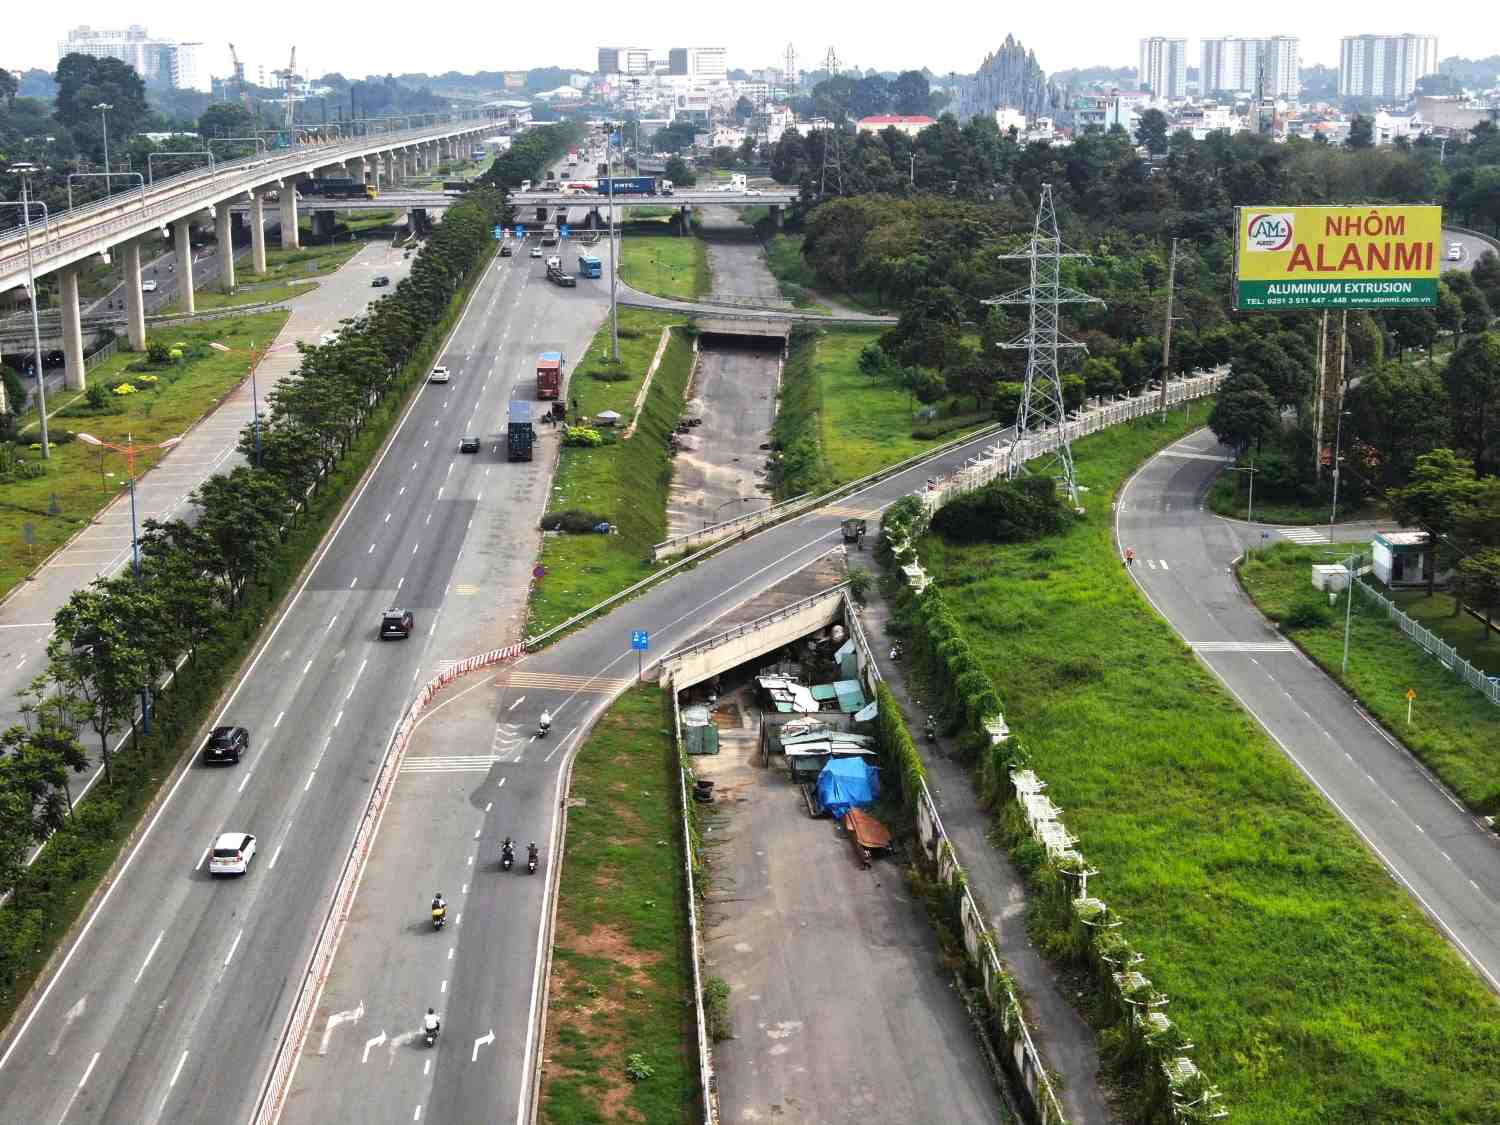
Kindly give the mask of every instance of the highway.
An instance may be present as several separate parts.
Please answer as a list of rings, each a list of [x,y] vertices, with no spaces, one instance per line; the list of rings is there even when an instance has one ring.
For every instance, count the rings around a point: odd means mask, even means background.
[[[1276,632],[1238,587],[1229,567],[1248,545],[1260,545],[1262,533],[1306,543],[1319,541],[1319,528],[1285,529],[1222,519],[1202,509],[1202,495],[1230,453],[1206,430],[1200,430],[1153,458],[1127,484],[1118,501],[1116,534],[1120,547],[1133,547],[1137,560],[1130,572],[1152,603],[1414,897],[1493,989],[1500,990],[1500,842],[1322,671]],[[1373,530],[1366,525],[1339,531],[1366,541]]]
[[[1492,243],[1475,235],[1447,228],[1443,228],[1444,246],[1439,249],[1443,257],[1441,264],[1442,269],[1461,269],[1465,271],[1471,271],[1477,259],[1486,252],[1494,252],[1494,247]],[[1449,244],[1457,243],[1462,249],[1462,259],[1458,262],[1448,261],[1445,256]]]
[[[243,1122],[254,1105],[331,890],[395,724],[419,682],[433,675],[440,660],[468,655],[497,626],[455,587],[462,576],[487,574],[496,563],[480,553],[495,546],[528,563],[535,553],[534,527],[546,496],[535,465],[507,465],[494,446],[507,397],[527,388],[534,351],[555,346],[576,355],[603,311],[598,297],[549,287],[528,261],[500,260],[478,287],[443,357],[455,376],[447,386],[424,385],[280,617],[273,623],[219,719],[250,727],[252,748],[241,765],[210,770],[193,762],[169,783],[166,797],[32,1009],[0,1050],[7,1122]],[[204,872],[205,850],[223,829],[256,834],[260,853],[244,878],[214,882]],[[394,602],[414,610],[417,630],[409,640],[383,643],[376,638],[381,612]],[[459,456],[456,441],[470,427],[488,439],[480,456]]]

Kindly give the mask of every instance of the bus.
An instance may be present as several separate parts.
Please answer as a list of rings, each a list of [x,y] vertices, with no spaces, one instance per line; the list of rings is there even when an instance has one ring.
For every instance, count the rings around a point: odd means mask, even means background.
[[[578,275],[585,278],[602,278],[602,263],[599,257],[589,255],[580,255],[577,262]]]

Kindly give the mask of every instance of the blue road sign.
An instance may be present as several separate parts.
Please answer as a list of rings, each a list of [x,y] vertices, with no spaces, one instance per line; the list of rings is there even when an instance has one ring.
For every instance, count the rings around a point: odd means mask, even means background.
[[[492,231],[494,240],[501,240],[504,236],[504,232],[503,228],[499,226],[495,226]]]
[[[567,239],[570,235],[570,226],[566,224],[560,225],[560,236]]]
[[[517,238],[524,238],[526,232],[524,225],[518,224],[515,229]]]
[[[637,651],[645,651],[649,649],[649,633],[645,630],[633,630],[631,638],[631,644],[633,649]]]

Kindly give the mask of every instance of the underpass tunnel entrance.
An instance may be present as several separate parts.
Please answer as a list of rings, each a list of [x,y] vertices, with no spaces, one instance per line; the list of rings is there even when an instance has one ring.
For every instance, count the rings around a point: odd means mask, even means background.
[[[701,318],[697,321],[699,349],[722,349],[749,350],[784,353],[789,339],[791,324],[787,321],[760,319]]]

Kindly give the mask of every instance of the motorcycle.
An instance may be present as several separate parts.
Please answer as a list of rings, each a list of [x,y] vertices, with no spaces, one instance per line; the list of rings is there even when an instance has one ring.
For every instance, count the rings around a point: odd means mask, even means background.
[[[929,716],[926,722],[926,737],[929,742],[935,741],[937,730],[935,720]]]
[[[424,1038],[425,1046],[430,1048],[434,1046],[437,1037],[439,1033],[440,1024],[428,1027],[424,1027]]]
[[[550,717],[545,716],[539,720],[537,735],[538,738],[544,738],[548,735],[551,725]]]
[[[536,870],[538,861],[538,853],[534,847],[528,853],[527,874],[534,874]]]
[[[439,931],[444,928],[446,920],[446,906],[433,908],[431,914],[433,929]]]
[[[508,847],[503,847],[501,853],[501,866],[503,871],[509,871],[514,862],[514,853],[512,849]]]

